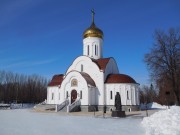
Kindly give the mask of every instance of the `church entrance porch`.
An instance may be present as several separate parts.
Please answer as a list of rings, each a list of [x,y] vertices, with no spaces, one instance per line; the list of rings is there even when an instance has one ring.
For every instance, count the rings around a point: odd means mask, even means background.
[[[77,98],[77,91],[76,90],[72,90],[71,93],[71,105]]]

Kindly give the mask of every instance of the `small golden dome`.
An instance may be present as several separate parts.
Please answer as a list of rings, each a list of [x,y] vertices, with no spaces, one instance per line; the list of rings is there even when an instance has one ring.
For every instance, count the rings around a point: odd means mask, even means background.
[[[94,22],[94,13],[95,15],[94,10],[90,11],[92,12],[92,23],[90,27],[84,31],[83,36],[83,38],[92,37],[98,37],[103,39],[103,34],[102,30],[101,30],[98,28],[96,26]]]
[[[101,29],[100,31],[100,29],[96,27],[94,23],[92,23],[90,27],[84,31],[83,36],[84,38],[91,37],[96,37],[103,38],[103,33]]]

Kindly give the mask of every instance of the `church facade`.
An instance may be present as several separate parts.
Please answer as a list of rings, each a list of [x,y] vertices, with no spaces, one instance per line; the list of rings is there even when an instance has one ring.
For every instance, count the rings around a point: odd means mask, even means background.
[[[97,110],[102,110],[103,106],[106,106],[107,110],[111,110],[114,108],[115,96],[118,91],[121,97],[122,108],[126,111],[137,110],[139,105],[139,85],[133,78],[128,75],[123,74],[119,72],[118,67],[114,58],[112,57],[107,58],[103,58],[103,32],[95,25],[94,20],[94,15],[92,12],[92,22],[89,28],[84,31],[83,36],[83,55],[76,58],[73,62],[68,69],[66,73],[62,74],[54,75],[51,81],[48,85],[47,90],[47,104],[53,104],[65,107],[66,106],[70,107],[72,105],[79,105],[82,111],[91,111],[95,108]],[[70,112],[69,108],[66,110]]]

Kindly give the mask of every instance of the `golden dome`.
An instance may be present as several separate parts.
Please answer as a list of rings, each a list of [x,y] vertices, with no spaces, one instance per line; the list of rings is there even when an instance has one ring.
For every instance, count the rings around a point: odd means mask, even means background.
[[[92,23],[90,27],[84,31],[83,36],[84,38],[91,37],[96,37],[103,38],[103,33],[100,29],[96,27],[94,23]]]
[[[98,28],[96,26],[94,22],[94,13],[95,15],[94,10],[90,11],[92,12],[92,23],[90,27],[85,30],[83,34],[83,38],[92,37],[96,37],[103,38],[103,34],[102,30],[101,30]]]

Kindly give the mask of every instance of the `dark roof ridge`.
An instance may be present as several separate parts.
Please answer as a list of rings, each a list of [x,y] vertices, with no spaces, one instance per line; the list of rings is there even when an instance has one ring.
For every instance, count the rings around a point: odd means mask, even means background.
[[[124,74],[109,74],[106,79],[105,82],[106,83],[133,83],[138,84],[131,76]]]

